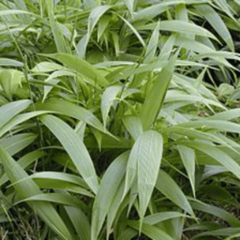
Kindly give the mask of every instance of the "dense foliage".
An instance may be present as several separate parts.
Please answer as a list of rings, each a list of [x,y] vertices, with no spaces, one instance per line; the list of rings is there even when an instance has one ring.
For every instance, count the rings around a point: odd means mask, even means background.
[[[191,239],[195,240],[236,239],[240,236],[239,200],[240,182],[240,152],[239,135],[240,101],[239,60],[240,4],[239,0],[43,0],[0,0],[0,203],[0,238],[4,240],[17,239],[66,240],[101,240],[105,239],[124,240],[139,239],[168,240]]]

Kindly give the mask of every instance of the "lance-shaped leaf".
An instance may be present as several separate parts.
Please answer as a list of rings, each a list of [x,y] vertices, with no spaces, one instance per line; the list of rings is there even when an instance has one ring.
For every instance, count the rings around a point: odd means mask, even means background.
[[[101,5],[103,6],[98,6],[91,10],[91,12],[88,19],[88,32],[79,42],[77,46],[77,50],[79,57],[84,58],[85,58],[88,42],[89,42],[92,32],[99,20],[104,14],[107,11],[112,7],[108,5]]]
[[[140,116],[143,126],[144,129],[146,130],[150,129],[156,118],[161,108],[172,77],[173,71],[174,70],[175,58],[173,57],[170,61],[167,67],[165,67],[157,77],[148,95],[147,95],[141,110]]]
[[[200,201],[196,201],[192,203],[191,204],[193,208],[194,209],[200,211],[205,212],[209,214],[213,215],[225,220],[225,221],[229,223],[234,227],[240,227],[240,223],[239,219],[232,214],[225,210],[221,208],[208,204],[204,203]]]
[[[123,118],[123,122],[128,131],[131,135],[135,141],[136,141],[139,136],[143,133],[143,130],[141,122],[139,118],[135,116],[127,116]]]
[[[206,18],[206,19],[212,26],[215,30],[222,38],[227,44],[232,51],[234,51],[234,46],[232,38],[230,33],[224,22],[218,13],[210,6],[206,4],[202,4],[204,5],[199,5],[195,6],[195,8],[200,14]]]
[[[40,103],[36,104],[36,109],[46,110],[54,113],[61,114],[77,119],[86,123],[93,127],[102,132],[106,132],[107,134],[112,135],[106,131],[103,125],[95,115],[90,111],[82,107],[62,99],[50,99],[44,103]]]
[[[26,109],[31,103],[31,101],[29,100],[19,100],[21,101],[17,101],[6,104],[1,107],[0,108],[0,128],[5,124],[12,118],[18,114],[19,113]]]
[[[160,22],[158,22],[152,34],[148,44],[146,50],[145,56],[144,63],[148,63],[152,61],[154,57],[158,46],[159,38],[159,30]]]
[[[0,140],[0,146],[1,146],[12,156],[24,149],[26,147],[30,145],[37,137],[37,135],[33,133],[23,133],[15,135],[7,137],[6,137]]]
[[[183,144],[185,145],[200,151],[211,157],[221,164],[221,165],[225,167],[237,177],[240,179],[240,167],[238,163],[225,152],[219,149],[215,146],[208,144],[200,142],[187,142]]]
[[[173,240],[173,238],[166,233],[166,232],[162,230],[157,227],[149,225],[150,224],[143,223],[142,230],[143,233],[151,239],[154,240],[164,239],[165,240]],[[133,221],[129,221],[128,224],[130,226],[137,230],[139,229],[138,224],[138,223]]]
[[[108,81],[103,77],[99,71],[89,63],[86,61],[80,58],[79,57],[64,53],[55,53],[57,54],[52,54],[46,55],[46,56],[54,59],[60,62],[70,69],[89,79],[93,81],[93,83],[97,82],[100,86],[106,86],[108,85]]]
[[[122,180],[125,173],[126,165],[127,160],[129,155],[129,152],[124,152],[126,153],[121,154],[109,167],[104,175],[100,185],[100,187],[93,206],[92,220],[91,233],[91,240],[96,240],[99,233],[106,217],[112,202],[114,199]]]
[[[195,151],[191,148],[184,146],[180,146],[179,144],[178,148],[181,158],[188,175],[192,189],[194,195],[195,197]]]
[[[41,120],[58,139],[61,143],[71,158],[73,162],[84,179],[94,193],[97,193],[98,187],[98,182],[96,173],[90,156],[84,144],[78,134],[74,132],[74,130],[63,121],[58,118],[54,116],[49,115],[45,115],[40,118]]]
[[[178,206],[184,210],[188,213],[192,215],[194,215],[193,211],[185,195],[177,184],[172,178],[172,177],[162,170],[160,170],[159,173],[156,185],[156,188],[161,192],[168,198]]]
[[[45,111],[33,111],[35,112],[31,112],[20,114],[19,114],[6,123],[1,129],[0,127],[0,137],[2,137],[6,132],[10,131],[16,126],[26,121],[39,115],[45,114],[49,112]]]
[[[44,156],[46,154],[43,151],[37,150],[33,152],[31,152],[29,153],[20,158],[18,161],[19,166],[23,169],[25,169],[30,166],[33,162],[40,158]],[[8,181],[9,179],[6,173],[5,173],[1,176],[0,181],[0,187]]]
[[[15,94],[18,88],[21,84],[22,74],[20,71],[12,69],[4,69],[0,74],[0,83],[3,89],[6,94],[7,97],[12,101],[13,94]]]
[[[119,93],[122,89],[122,87],[120,86],[110,86],[112,87],[108,87],[104,92],[102,96],[101,106],[101,110],[103,118],[104,126],[106,126],[107,118],[108,114],[113,103]]]
[[[81,209],[82,208],[76,207],[72,207],[66,206],[65,209],[76,231],[78,235],[79,240],[90,240],[91,238],[90,224],[87,217]]]
[[[140,224],[142,224],[143,219],[147,209],[154,187],[156,183],[161,162],[162,157],[163,143],[162,135],[155,131],[147,131],[140,135],[133,147],[130,154],[128,163],[127,168],[126,176],[125,193],[128,192],[129,188],[132,187],[133,182],[136,177],[138,185],[139,206]]]

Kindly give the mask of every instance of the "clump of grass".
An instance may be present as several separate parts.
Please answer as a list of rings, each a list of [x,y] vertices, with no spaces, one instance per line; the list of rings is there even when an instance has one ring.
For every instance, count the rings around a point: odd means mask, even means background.
[[[0,2],[0,144],[0,239],[64,239],[95,240],[112,239],[119,240],[142,239],[230,239],[239,236],[240,227],[238,194],[240,173],[239,158],[239,85],[237,65],[239,60],[238,48],[239,14],[240,4],[236,1],[133,1],[73,1],[69,0],[59,1],[4,1]]]

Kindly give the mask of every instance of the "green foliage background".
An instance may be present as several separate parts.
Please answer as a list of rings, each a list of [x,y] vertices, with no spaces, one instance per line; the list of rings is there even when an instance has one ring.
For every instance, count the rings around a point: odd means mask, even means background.
[[[234,0],[30,0],[1,0],[0,5],[0,211],[0,238],[6,240],[12,239],[71,240],[123,240],[140,239],[167,240],[191,239],[195,240],[236,239],[240,236],[239,200],[240,180],[239,110],[240,102],[239,62],[240,0]]]

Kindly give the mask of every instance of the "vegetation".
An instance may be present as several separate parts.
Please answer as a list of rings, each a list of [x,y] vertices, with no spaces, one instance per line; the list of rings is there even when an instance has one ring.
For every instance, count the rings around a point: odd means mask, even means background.
[[[1,0],[0,5],[0,224],[0,238],[4,240],[16,239],[67,240],[126,240],[137,239],[170,240],[191,240],[240,239],[239,197],[240,183],[240,149],[239,138],[240,100],[239,62],[240,0],[234,0],[82,0]]]

